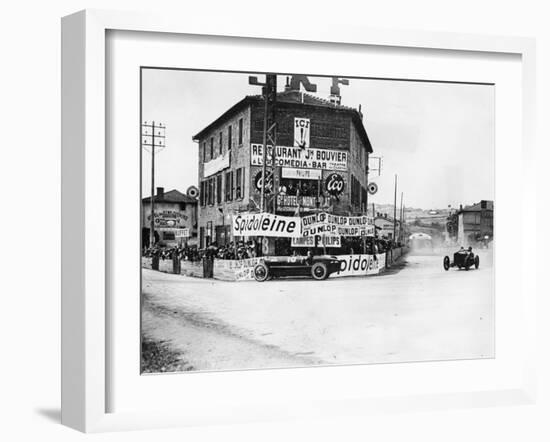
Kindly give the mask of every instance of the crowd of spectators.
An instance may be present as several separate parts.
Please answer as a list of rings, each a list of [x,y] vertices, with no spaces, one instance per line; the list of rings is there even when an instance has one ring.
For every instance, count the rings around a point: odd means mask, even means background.
[[[262,255],[257,242],[251,241],[232,241],[219,247],[216,242],[203,249],[192,247],[180,246],[164,247],[156,246],[144,249],[142,255],[148,258],[157,257],[161,260],[176,259],[194,262],[202,261],[203,257],[230,260],[236,260],[252,258]],[[364,242],[362,238],[343,238],[341,248],[300,248],[290,247],[290,240],[276,247],[276,255],[288,255],[305,254],[310,250],[314,255],[325,254],[339,255],[352,254],[377,254],[384,253],[396,247],[402,247],[401,243],[384,238],[376,238],[370,237]]]
[[[187,247],[177,245],[179,246],[168,247],[164,247],[156,246],[144,249],[141,256],[148,258],[157,257],[162,261],[168,259],[173,259],[176,257],[181,260],[194,261],[198,261],[202,260],[204,253],[195,247]]]

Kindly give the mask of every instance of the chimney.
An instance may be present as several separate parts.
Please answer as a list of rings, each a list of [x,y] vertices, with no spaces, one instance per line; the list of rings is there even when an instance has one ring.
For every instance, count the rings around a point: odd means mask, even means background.
[[[164,195],[164,187],[157,187],[157,195],[155,196],[162,198]]]
[[[286,92],[291,90],[290,82],[290,79],[287,75],[286,79],[286,83],[284,89],[285,93]]]
[[[460,204],[459,209],[461,212],[463,210],[463,206],[464,205]]]

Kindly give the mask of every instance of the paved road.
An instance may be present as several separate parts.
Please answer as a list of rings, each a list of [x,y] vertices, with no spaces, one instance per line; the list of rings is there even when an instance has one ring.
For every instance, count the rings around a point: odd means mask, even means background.
[[[489,252],[480,252],[481,266],[479,270],[461,271],[454,269],[445,272],[442,267],[442,255],[408,255],[399,270],[378,276],[339,278],[319,282],[311,280],[276,280],[263,283],[251,282],[226,282],[195,279],[143,269],[144,306],[142,318],[144,336],[165,343],[197,370],[239,369],[310,365],[391,362],[493,357],[494,353],[494,318],[493,275]]]

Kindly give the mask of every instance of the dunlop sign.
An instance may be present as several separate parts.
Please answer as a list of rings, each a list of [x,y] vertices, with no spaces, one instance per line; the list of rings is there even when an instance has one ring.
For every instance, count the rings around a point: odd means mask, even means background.
[[[374,236],[374,231],[373,218],[365,216],[339,216],[326,213],[319,213],[302,217],[302,236],[323,235],[350,236]]]
[[[277,146],[275,151],[276,157],[276,166],[292,168],[328,170],[335,171],[346,171],[348,167],[348,152],[339,150],[293,147]],[[251,144],[251,165],[256,166],[263,166],[263,144]],[[267,160],[267,166],[272,166],[272,148],[268,145]]]
[[[259,214],[241,214],[233,216],[232,226],[233,236],[258,236],[281,237],[301,237],[301,226],[299,217],[290,217],[280,216],[268,213],[261,213]]]

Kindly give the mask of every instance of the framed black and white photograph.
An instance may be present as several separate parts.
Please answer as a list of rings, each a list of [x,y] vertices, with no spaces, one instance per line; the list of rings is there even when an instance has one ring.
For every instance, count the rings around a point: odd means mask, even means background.
[[[398,362],[494,358],[494,274],[495,84],[319,76],[305,74],[224,72],[146,67],[141,70],[142,160],[141,372],[145,373],[272,368]]]
[[[332,30],[284,25],[275,30],[252,23],[248,26],[89,10],[63,19],[63,398],[62,423],[85,432],[366,414],[371,413],[532,403],[535,299],[534,270],[528,263],[536,245],[528,238],[535,178],[526,172],[533,159],[534,51],[531,39],[359,29],[336,26]]]

